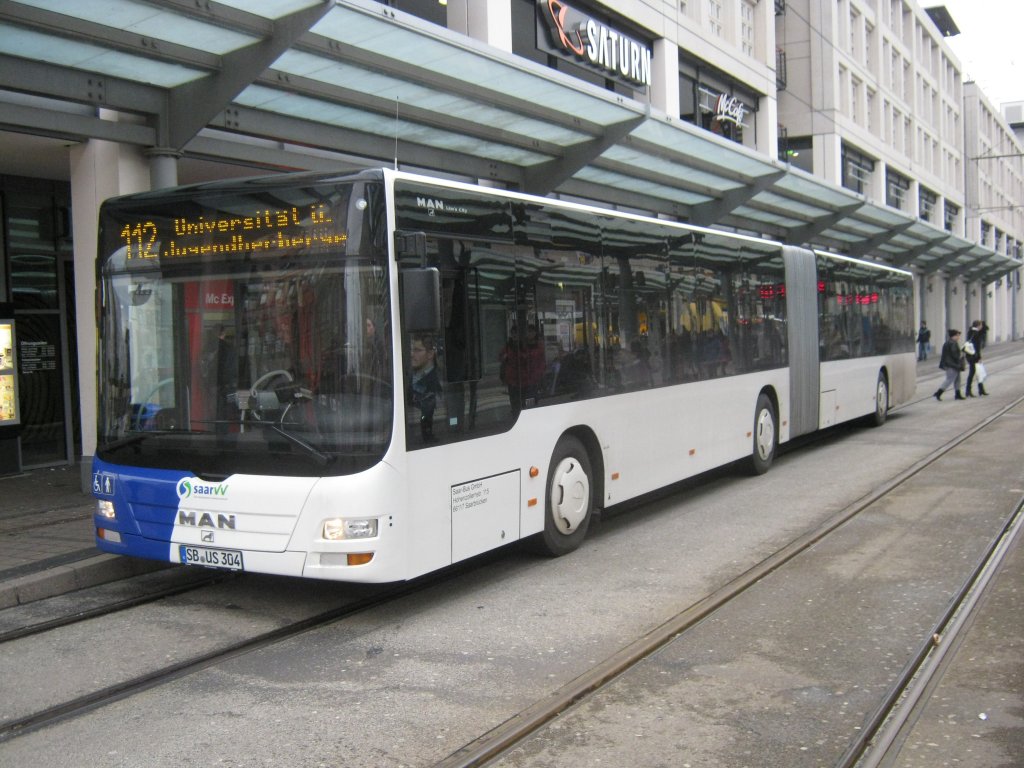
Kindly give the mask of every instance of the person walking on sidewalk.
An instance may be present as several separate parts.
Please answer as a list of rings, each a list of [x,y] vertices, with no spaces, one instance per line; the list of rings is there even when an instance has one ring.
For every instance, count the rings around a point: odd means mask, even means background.
[[[943,394],[952,384],[955,388],[955,400],[965,400],[960,391],[960,375],[965,367],[965,361],[960,345],[960,331],[956,329],[948,329],[948,339],[944,344],[941,350],[939,368],[945,371],[945,378],[941,386],[933,395],[937,400],[941,400]]]
[[[978,372],[977,367],[981,360],[981,351],[984,344],[984,337],[983,324],[981,320],[975,320],[967,333],[964,351],[967,363],[969,368],[966,385],[966,397],[973,397],[972,384]],[[978,375],[978,392],[981,397],[988,394],[985,390],[982,378]]]

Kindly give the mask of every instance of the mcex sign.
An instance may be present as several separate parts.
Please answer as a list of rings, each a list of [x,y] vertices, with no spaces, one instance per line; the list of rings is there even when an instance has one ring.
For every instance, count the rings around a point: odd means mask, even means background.
[[[622,32],[560,0],[536,0],[537,44],[539,49],[571,61],[634,88],[645,88],[651,86],[651,71],[652,53],[649,47]]]

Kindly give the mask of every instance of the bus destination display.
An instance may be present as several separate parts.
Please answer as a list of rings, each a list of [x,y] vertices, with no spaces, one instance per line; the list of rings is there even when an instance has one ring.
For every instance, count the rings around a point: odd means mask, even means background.
[[[176,217],[172,213],[166,217],[128,220],[120,228],[120,239],[124,246],[126,262],[202,257],[213,255],[225,255],[323,248],[344,248],[349,236],[342,225],[336,224],[330,206],[322,204],[261,209],[246,215],[227,214],[214,216]]]

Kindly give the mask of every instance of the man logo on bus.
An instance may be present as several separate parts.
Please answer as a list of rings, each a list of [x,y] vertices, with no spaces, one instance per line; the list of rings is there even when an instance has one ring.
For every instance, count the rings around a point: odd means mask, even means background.
[[[225,482],[214,485],[197,482],[193,483],[194,478],[182,478],[177,485],[177,494],[180,500],[196,497],[219,498],[226,497],[228,486]]]
[[[178,510],[177,525],[196,527],[216,528],[232,530],[236,529],[237,522],[235,514],[227,515],[218,513],[215,518],[211,513],[205,512],[198,512],[190,510]]]

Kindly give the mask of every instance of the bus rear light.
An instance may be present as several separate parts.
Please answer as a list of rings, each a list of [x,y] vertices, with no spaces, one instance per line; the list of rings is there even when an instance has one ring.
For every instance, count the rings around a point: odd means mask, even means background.
[[[378,523],[376,518],[358,518],[354,519],[332,518],[324,521],[322,529],[322,537],[327,540],[335,541],[340,540],[363,539],[376,537],[378,532]]]
[[[118,544],[123,543],[119,532],[101,528],[97,528],[97,537],[105,541]]]
[[[113,502],[109,500],[97,500],[96,505],[96,515],[109,519],[117,519]]]

